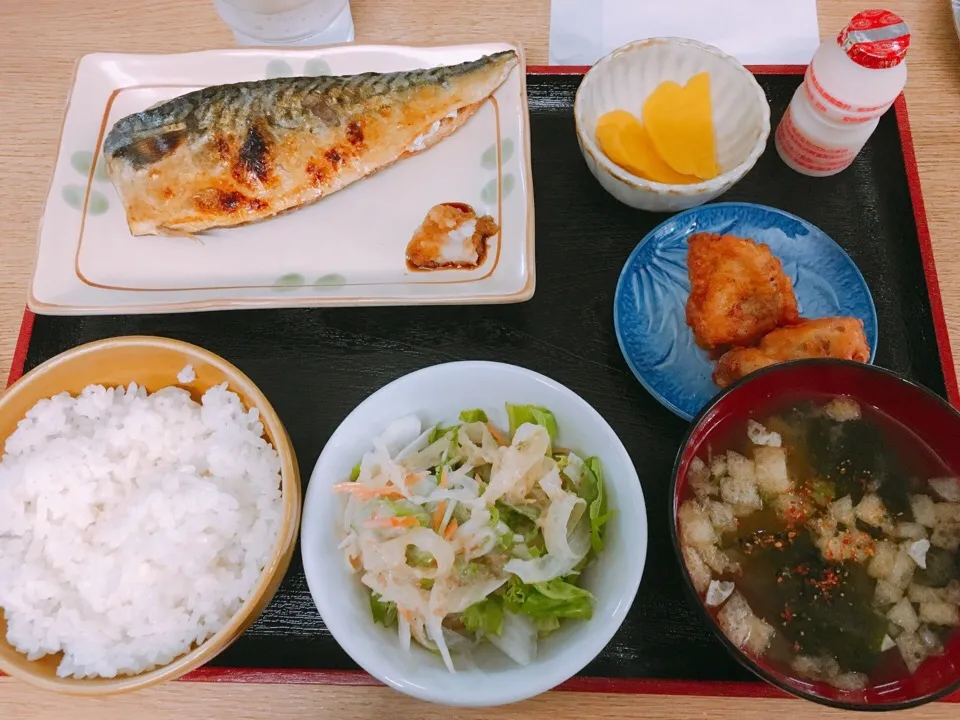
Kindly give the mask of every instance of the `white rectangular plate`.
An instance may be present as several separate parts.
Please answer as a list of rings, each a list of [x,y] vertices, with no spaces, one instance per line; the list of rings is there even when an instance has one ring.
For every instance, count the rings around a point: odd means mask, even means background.
[[[107,314],[177,312],[239,308],[412,304],[469,304],[520,302],[532,297],[535,285],[533,192],[531,179],[528,108],[522,48],[507,44],[491,43],[440,47],[368,46],[349,45],[305,50],[239,49],[168,55],[91,54],[80,59],[64,122],[57,161],[39,230],[36,264],[28,305],[40,314]],[[204,233],[195,238],[131,236],[119,196],[105,173],[101,149],[104,135],[117,119],[204,86],[284,76],[399,71],[459,63],[507,49],[516,49],[522,61],[495,94],[462,128],[430,149],[406,159],[309,206],[262,222]],[[441,202],[462,202],[494,217],[502,231],[490,240],[485,262],[475,270],[444,269],[425,272],[410,272],[404,259],[407,244],[431,207]]]

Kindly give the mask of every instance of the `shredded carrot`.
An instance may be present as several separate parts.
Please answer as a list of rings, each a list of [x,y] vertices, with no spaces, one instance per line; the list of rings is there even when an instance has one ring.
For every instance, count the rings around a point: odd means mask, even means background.
[[[424,473],[409,473],[404,480],[405,486],[409,487],[416,484],[424,477]]]
[[[371,519],[364,524],[369,528],[378,529],[412,527],[419,525],[418,520],[412,516],[408,516],[396,517],[393,516],[389,517],[379,517]]]
[[[448,481],[447,473],[447,469],[448,468],[444,467],[441,472],[440,482],[438,486],[441,488],[446,488]]]
[[[367,499],[375,497],[392,498],[402,498],[403,494],[391,486],[371,487],[355,482],[348,482],[346,483],[340,483],[333,486],[334,492],[343,493],[351,493],[362,499]]]
[[[456,519],[452,518],[450,522],[447,526],[443,534],[443,537],[448,540],[450,540],[456,531],[458,527],[458,523]]]
[[[440,500],[437,505],[432,517],[432,524],[435,530],[439,532],[446,509],[446,501]]]
[[[496,427],[491,423],[487,423],[487,427],[493,437],[497,442],[500,446],[505,446],[509,445],[509,443]]]

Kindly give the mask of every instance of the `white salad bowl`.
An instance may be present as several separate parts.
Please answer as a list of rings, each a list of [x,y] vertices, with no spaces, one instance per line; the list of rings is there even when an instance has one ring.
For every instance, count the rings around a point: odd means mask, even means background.
[[[711,46],[685,38],[652,38],[633,42],[615,50],[600,60],[586,73],[576,95],[574,113],[579,144],[589,170],[610,194],[631,207],[654,212],[675,212],[697,206],[712,200],[729,190],[752,169],[765,149],[770,131],[770,108],[763,90],[750,71],[734,58]],[[711,100],[720,174],[714,178],[693,184],[665,184],[638,177],[614,163],[603,153],[596,138],[596,122],[604,113],[623,109],[634,114],[642,121],[642,104],[661,82],[669,80],[684,85],[692,76],[702,72],[709,72]]]
[[[647,523],[643,493],[632,460],[611,426],[584,400],[565,386],[527,369],[506,364],[470,361],[436,365],[402,377],[369,396],[345,419],[326,444],[312,474],[305,499],[301,539],[303,562],[310,593],[328,629],[345,651],[367,672],[398,691],[427,701],[469,707],[501,705],[526,699],[551,689],[576,674],[604,648],[617,631],[634,601],[643,571],[647,547]],[[434,424],[454,422],[462,410],[480,408],[501,428],[508,427],[505,403],[539,405],[553,412],[560,430],[556,442],[583,457],[598,456],[601,462],[609,508],[615,511],[606,526],[605,547],[583,573],[579,584],[595,595],[596,602],[591,620],[564,620],[561,628],[540,641],[537,657],[527,666],[518,665],[487,642],[472,655],[476,667],[461,667],[451,674],[440,658],[412,642],[409,653],[400,646],[396,627],[387,629],[373,622],[368,593],[338,547],[343,537],[343,498],[334,494],[333,485],[348,479],[354,466],[371,448],[371,442],[396,419],[415,414],[426,428]]]

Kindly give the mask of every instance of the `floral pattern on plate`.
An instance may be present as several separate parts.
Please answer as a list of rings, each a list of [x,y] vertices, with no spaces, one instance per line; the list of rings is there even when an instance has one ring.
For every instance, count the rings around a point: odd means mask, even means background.
[[[685,308],[690,289],[686,261],[688,236],[698,232],[730,234],[768,244],[793,282],[801,316],[812,318],[840,315],[861,318],[871,350],[872,363],[879,333],[875,305],[863,276],[847,253],[820,229],[799,218],[777,209],[749,203],[716,203],[681,212],[652,230],[632,252],[624,267],[616,289],[614,315],[617,338],[628,365],[642,385],[669,410],[686,419],[691,419],[719,390],[711,378],[714,366],[706,352],[697,346],[685,319]]]

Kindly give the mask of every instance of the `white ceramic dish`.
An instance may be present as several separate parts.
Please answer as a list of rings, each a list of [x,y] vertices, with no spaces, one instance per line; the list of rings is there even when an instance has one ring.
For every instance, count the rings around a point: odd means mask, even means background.
[[[169,55],[92,54],[80,59],[63,126],[58,157],[40,227],[36,267],[28,304],[33,311],[48,314],[84,314],[172,312],[250,307],[274,307],[518,302],[530,298],[535,288],[534,225],[525,70],[521,48],[506,44],[490,43],[442,47],[342,46],[304,50],[240,49]],[[429,150],[405,160],[312,205],[260,223],[202,234],[202,243],[188,238],[130,236],[118,193],[105,175],[100,149],[104,133],[121,117],[204,86],[290,75],[352,74],[367,71],[387,72],[463,62],[506,49],[517,49],[522,61],[490,100],[456,133]],[[432,205],[443,202],[463,202],[497,219],[503,233],[491,239],[486,261],[476,270],[409,271],[405,263],[406,245]]]
[[[676,212],[713,200],[731,188],[752,168],[765,149],[770,130],[770,108],[764,92],[751,73],[734,58],[713,47],[693,40],[678,38],[650,38],[625,45],[598,61],[586,74],[577,92],[574,113],[580,147],[590,171],[610,194],[631,207],[656,212]],[[662,81],[671,80],[683,85],[694,75],[705,71],[709,72],[718,161],[722,173],[710,180],[688,185],[673,185],[654,182],[635,176],[609,160],[599,148],[595,133],[597,121],[603,114],[618,109],[633,113],[642,121],[642,103]]]
[[[642,575],[647,547],[647,524],[643,494],[634,465],[615,432],[595,410],[571,390],[537,373],[516,366],[487,362],[458,362],[433,366],[397,379],[366,399],[340,425],[323,450],[312,475],[305,500],[301,539],[304,568],[310,592],[328,629],[346,651],[363,669],[397,690],[428,701],[461,706],[490,706],[520,701],[543,692],[570,678],[592,660],[613,637],[633,602]],[[616,511],[608,524],[604,551],[584,573],[582,584],[598,598],[591,621],[570,621],[540,643],[539,657],[527,667],[518,666],[491,646],[475,654],[479,669],[449,673],[438,658],[414,644],[409,655],[400,647],[395,628],[386,629],[372,621],[368,594],[339,551],[342,501],[330,488],[349,476],[352,467],[370,447],[370,441],[395,419],[413,412],[426,424],[455,420],[462,409],[483,408],[494,423],[507,427],[504,402],[541,405],[554,412],[560,429],[559,444],[601,459],[610,506]]]

